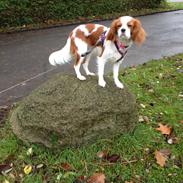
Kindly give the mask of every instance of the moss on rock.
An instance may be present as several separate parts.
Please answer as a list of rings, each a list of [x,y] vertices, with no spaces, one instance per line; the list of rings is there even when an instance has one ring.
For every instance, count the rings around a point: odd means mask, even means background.
[[[85,81],[80,81],[74,76],[57,74],[37,89],[17,105],[19,106],[13,111],[10,121],[14,132],[21,140],[36,143],[40,143],[48,147],[76,147],[84,144],[88,144],[102,138],[110,138],[117,134],[128,132],[132,130],[137,121],[137,117],[136,102],[133,96],[126,87],[122,90],[115,87],[113,81],[106,77],[107,87],[103,88],[98,86],[96,77],[89,78]]]

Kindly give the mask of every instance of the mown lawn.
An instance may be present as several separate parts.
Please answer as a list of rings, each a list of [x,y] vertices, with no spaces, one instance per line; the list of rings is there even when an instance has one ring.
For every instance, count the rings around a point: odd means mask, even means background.
[[[101,140],[90,146],[73,149],[68,148],[63,151],[52,151],[37,145],[29,144],[24,144],[14,136],[10,128],[7,120],[3,128],[0,128],[0,169],[2,169],[2,164],[7,164],[12,163],[12,170],[8,173],[0,176],[0,183],[6,180],[10,182],[39,183],[45,182],[76,183],[86,182],[87,178],[97,172],[99,172],[105,175],[107,183],[122,183],[126,182],[153,183],[181,183],[183,179],[183,92],[183,53],[175,56],[152,61],[137,67],[128,68],[122,71],[120,78],[130,89],[132,93],[136,96],[137,100],[140,121],[132,133],[128,134],[122,134],[112,139],[107,139]],[[156,162],[155,155],[155,151],[162,151],[163,148],[167,152],[166,161],[162,167]],[[168,135],[163,135],[156,129],[159,123],[168,126],[172,133]],[[31,165],[35,169],[26,174],[23,170],[26,165]],[[99,158],[98,156],[106,153],[112,156],[112,159],[108,158]],[[32,147],[32,153],[27,151]],[[40,167],[35,168],[38,164]]]

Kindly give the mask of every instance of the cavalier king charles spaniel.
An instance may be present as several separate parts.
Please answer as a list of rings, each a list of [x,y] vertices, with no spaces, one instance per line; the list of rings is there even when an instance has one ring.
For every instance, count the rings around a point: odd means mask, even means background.
[[[105,87],[106,83],[104,79],[104,67],[107,61],[111,61],[113,64],[113,76],[115,84],[118,88],[124,88],[123,84],[119,81],[118,76],[119,68],[128,50],[134,42],[136,45],[140,45],[145,41],[146,34],[144,30],[141,25],[141,23],[138,19],[128,16],[124,16],[117,19],[112,22],[109,28],[102,25],[96,24],[88,24],[80,25],[73,30],[70,34],[64,47],[60,50],[54,52],[49,56],[49,60],[50,64],[55,66],[63,64],[68,62],[72,60],[74,61],[74,67],[77,78],[81,80],[86,80],[85,76],[80,73],[80,67],[82,63],[83,68],[87,75],[96,75],[88,70],[88,66],[90,59],[92,55],[96,57],[98,68],[98,84],[103,87]]]

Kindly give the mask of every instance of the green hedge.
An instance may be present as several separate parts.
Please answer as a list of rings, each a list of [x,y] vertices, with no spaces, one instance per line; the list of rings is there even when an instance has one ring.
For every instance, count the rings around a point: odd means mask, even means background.
[[[82,17],[97,16],[114,13],[120,13],[127,10],[132,9],[150,8],[154,8],[160,5],[163,0],[105,0],[50,0],[0,0],[0,27],[14,26],[18,26],[26,24],[38,23],[45,22],[48,20],[69,19],[77,19],[78,17]]]

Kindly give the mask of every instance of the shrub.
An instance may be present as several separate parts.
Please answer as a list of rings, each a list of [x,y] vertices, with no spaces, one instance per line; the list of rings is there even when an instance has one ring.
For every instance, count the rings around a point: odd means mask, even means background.
[[[13,26],[19,26],[25,24],[37,23],[44,22],[50,19],[52,20],[65,19],[76,19],[79,17],[100,16],[101,15],[116,13],[120,13],[126,11],[130,9],[154,8],[160,5],[163,0],[140,0],[142,1],[134,0],[84,0],[86,1],[80,0],[73,0],[75,1],[67,0],[4,0],[0,2],[0,16],[1,18],[0,23],[0,27]]]

